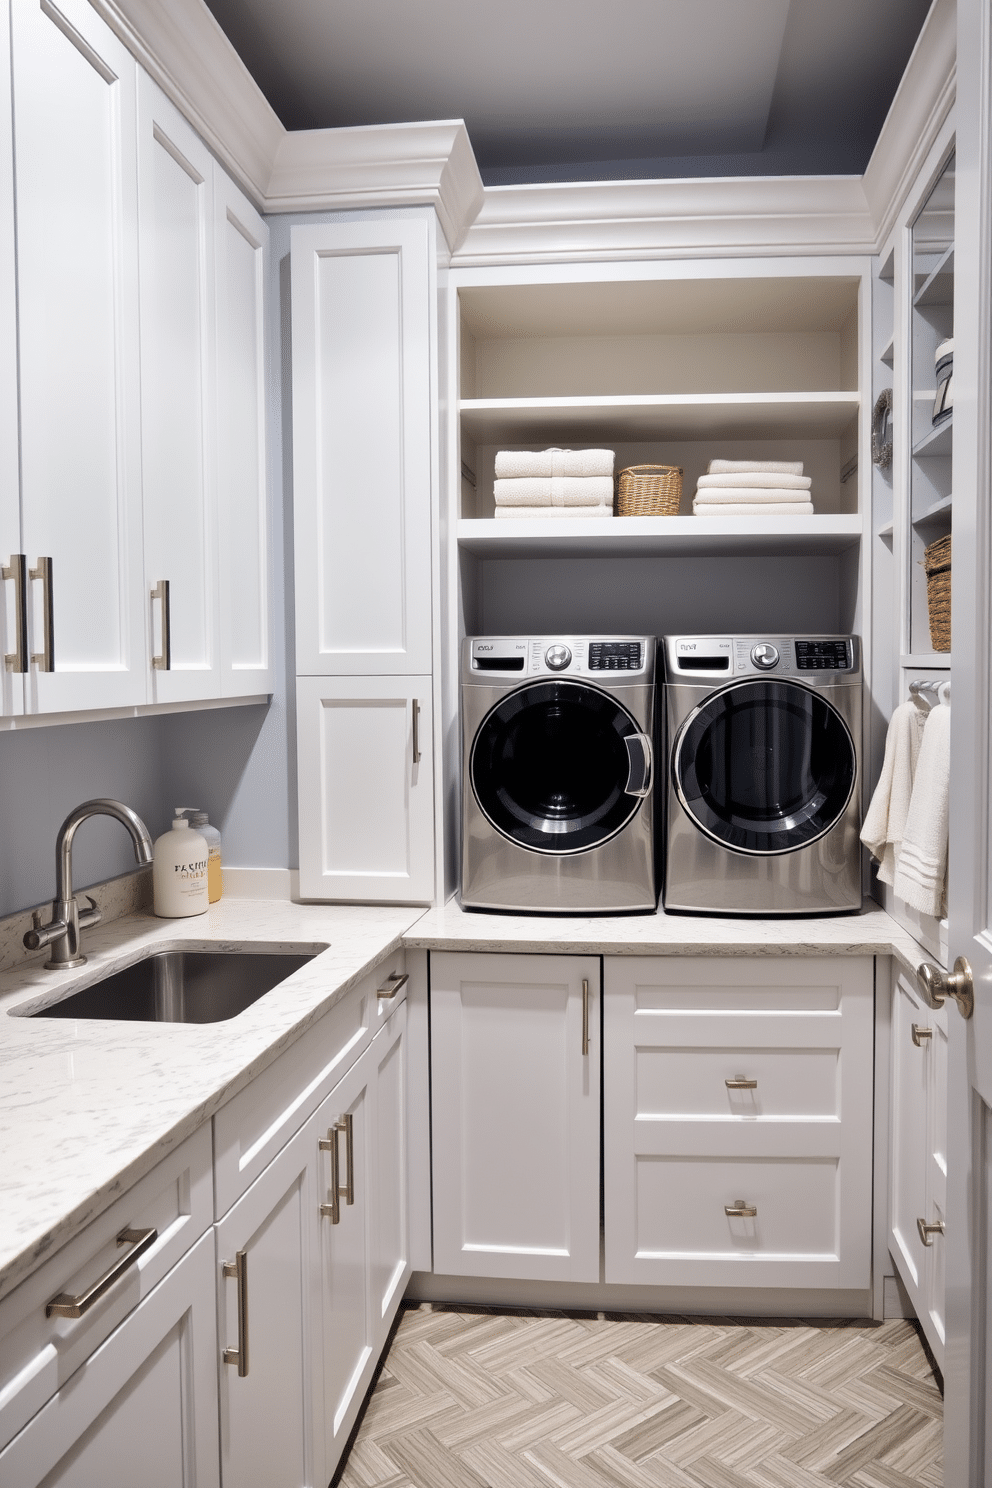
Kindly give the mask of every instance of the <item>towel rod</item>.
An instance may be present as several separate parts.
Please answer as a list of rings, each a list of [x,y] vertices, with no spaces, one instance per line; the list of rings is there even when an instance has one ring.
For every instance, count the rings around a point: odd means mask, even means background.
[[[951,693],[951,684],[949,680],[933,679],[912,680],[909,684],[909,691],[912,698],[925,702],[931,708],[938,704],[950,705]]]

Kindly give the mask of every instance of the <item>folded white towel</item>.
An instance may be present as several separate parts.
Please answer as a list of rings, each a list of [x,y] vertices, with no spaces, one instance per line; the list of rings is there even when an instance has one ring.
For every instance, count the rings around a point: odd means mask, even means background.
[[[708,474],[730,474],[755,472],[774,473],[796,476],[803,476],[803,462],[775,461],[741,461],[714,459],[709,462],[707,469]]]
[[[693,510],[696,515],[709,517],[755,516],[778,517],[815,514],[812,502],[775,503],[727,502],[694,501]]]
[[[889,723],[881,772],[861,832],[861,839],[879,864],[878,878],[892,886],[903,840],[923,731],[928,715],[921,705],[909,700],[895,709]]]
[[[570,507],[609,504],[613,502],[613,479],[608,476],[594,477],[498,478],[494,481],[494,497],[497,506],[561,506]]]
[[[950,708],[939,704],[926,717],[901,850],[898,854],[893,884],[893,891],[913,908],[940,919],[946,911],[946,877],[949,815],[950,739]]]
[[[591,518],[608,518],[613,516],[613,505],[606,505],[565,507],[557,506],[500,506],[495,509],[495,518],[500,519],[531,519],[554,518],[580,519]]]
[[[550,478],[554,476],[585,477],[602,476],[613,477],[615,454],[613,450],[597,449],[572,450],[552,448],[545,451],[499,451],[495,456],[495,478]]]
[[[764,490],[770,489],[797,490],[809,491],[811,487],[811,477],[762,470],[764,471],[753,471],[725,472],[701,475],[698,479],[697,488],[701,490],[731,487],[742,489],[758,488]]]
[[[728,484],[716,487],[698,487],[695,497],[696,501],[713,502],[729,502],[755,504],[805,503],[811,501],[811,493],[806,489],[793,490],[773,488],[742,488]]]

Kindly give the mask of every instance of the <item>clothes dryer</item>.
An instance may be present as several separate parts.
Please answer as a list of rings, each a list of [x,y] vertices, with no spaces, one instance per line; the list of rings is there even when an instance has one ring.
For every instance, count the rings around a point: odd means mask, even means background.
[[[655,823],[656,637],[609,636],[468,637],[463,641],[461,679],[463,828],[460,900],[465,908],[580,914],[657,910]]]
[[[664,638],[667,787],[666,857],[663,900],[665,910],[732,915],[793,915],[849,912],[861,909],[862,858],[859,834],[862,718],[861,642],[854,636],[670,636]]]

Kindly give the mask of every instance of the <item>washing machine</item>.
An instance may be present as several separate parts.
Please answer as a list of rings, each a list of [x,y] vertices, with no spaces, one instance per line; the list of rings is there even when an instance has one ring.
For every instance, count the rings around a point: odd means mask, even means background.
[[[859,835],[862,719],[862,673],[860,640],[853,636],[682,636],[663,637],[667,781],[663,904],[666,911],[735,915],[798,915],[859,911],[862,900],[862,859]]]
[[[656,637],[617,635],[582,636],[466,637],[462,648],[461,699],[463,812],[461,902],[465,908],[525,912],[593,914],[656,911],[658,895],[655,819]]]

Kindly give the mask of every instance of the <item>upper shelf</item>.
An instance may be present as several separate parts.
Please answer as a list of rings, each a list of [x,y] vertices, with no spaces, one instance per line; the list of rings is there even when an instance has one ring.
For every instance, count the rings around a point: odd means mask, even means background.
[[[924,278],[914,296],[914,306],[921,307],[932,305],[949,305],[953,303],[954,276],[954,245],[952,244],[944,253],[933,268]]]
[[[625,518],[463,519],[457,523],[458,548],[481,557],[510,557],[695,556],[834,555],[856,546],[862,537],[863,519],[854,513],[788,517],[711,518],[694,516]]]
[[[524,443],[560,439],[568,441],[655,441],[667,438],[755,438],[838,437],[850,427],[860,408],[860,394],[855,391],[806,392],[665,394],[541,398],[462,399],[460,409],[463,432],[480,444]]]

